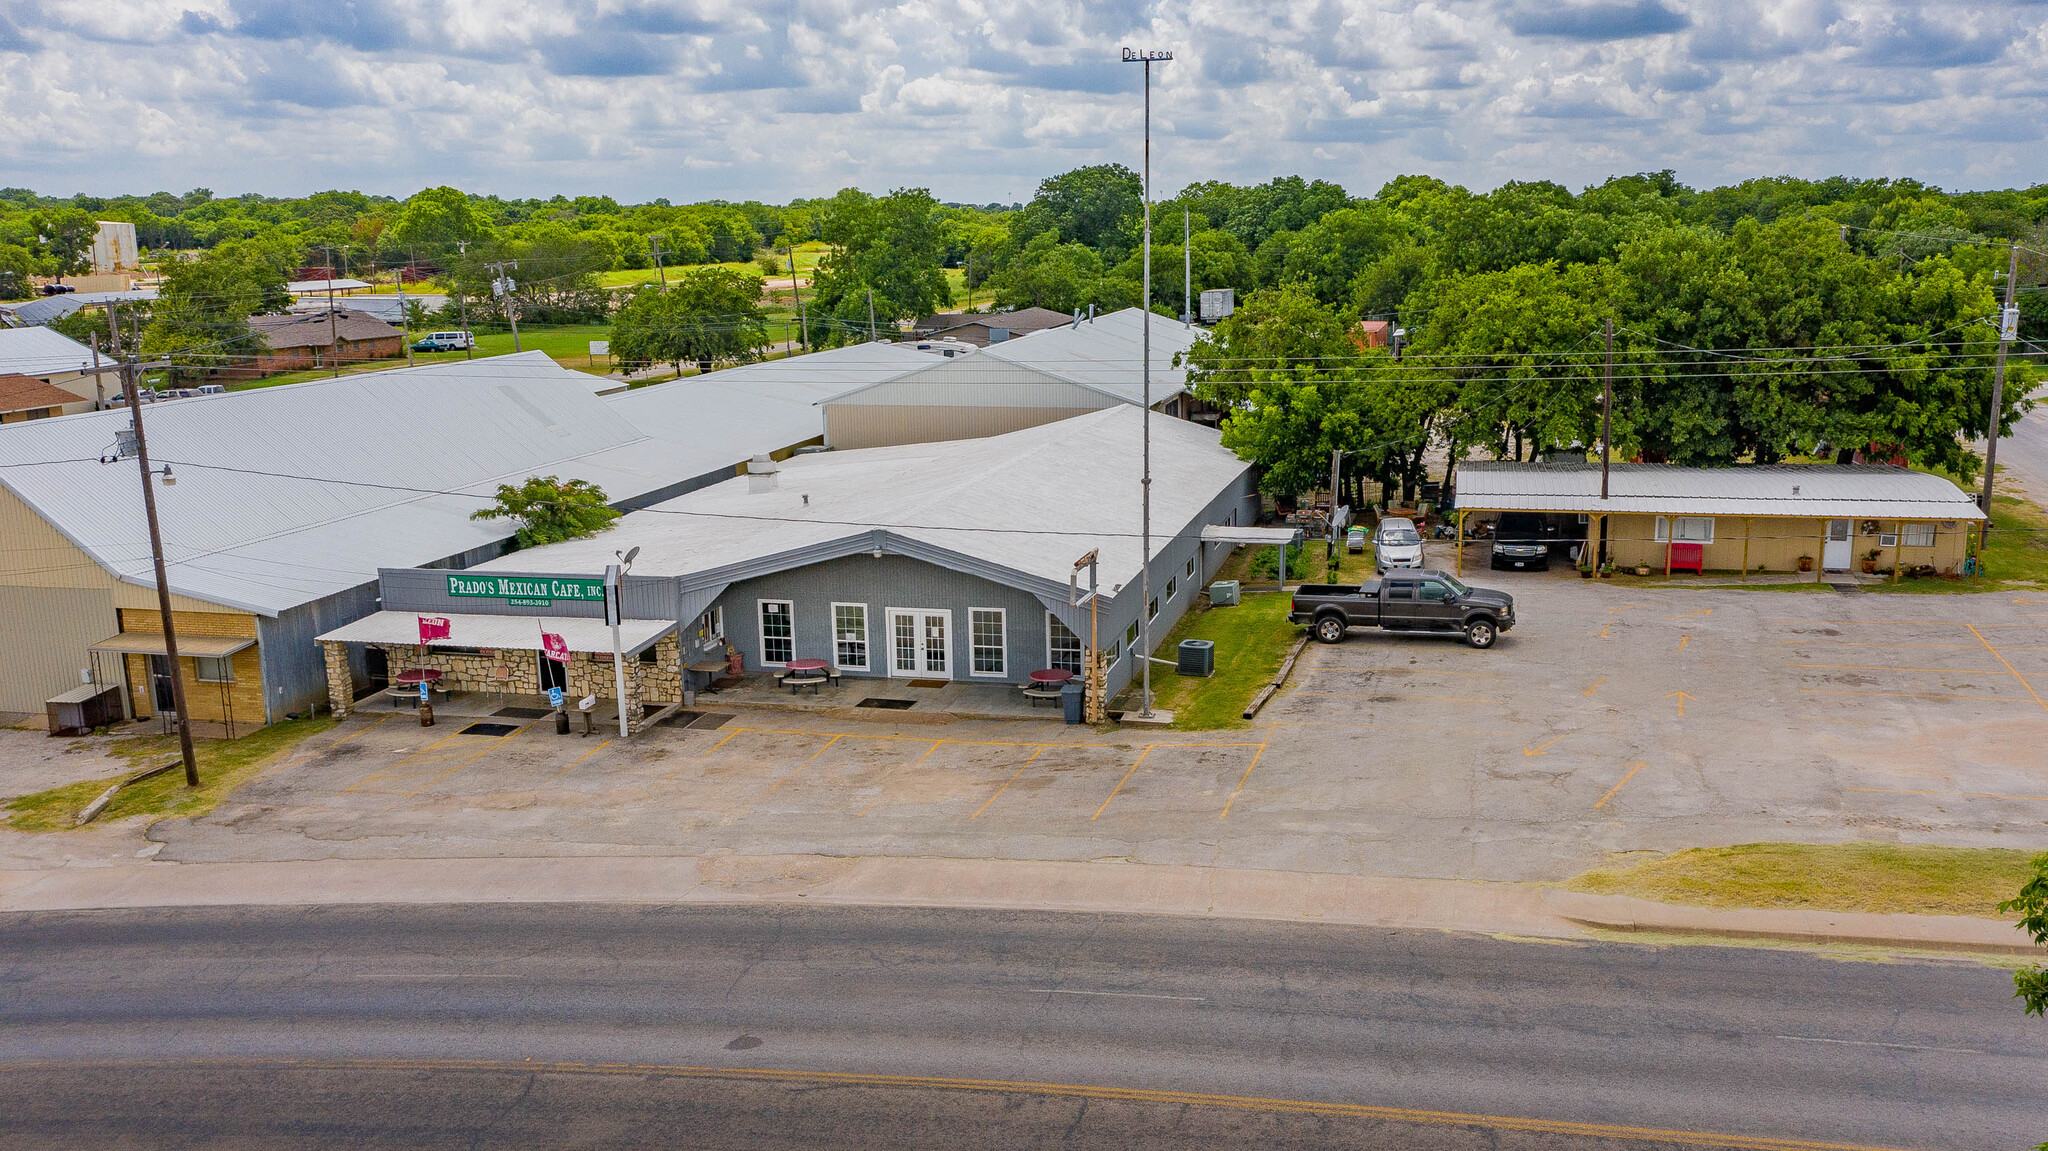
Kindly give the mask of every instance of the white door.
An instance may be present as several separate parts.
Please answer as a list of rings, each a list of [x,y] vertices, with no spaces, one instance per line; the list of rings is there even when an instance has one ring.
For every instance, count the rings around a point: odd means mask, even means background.
[[[887,610],[890,623],[890,674],[895,677],[951,679],[952,673],[949,655],[950,611],[923,609],[891,609]]]
[[[1852,521],[1847,519],[1835,519],[1829,521],[1827,535],[1823,550],[1822,565],[1823,570],[1848,570],[1852,564]]]

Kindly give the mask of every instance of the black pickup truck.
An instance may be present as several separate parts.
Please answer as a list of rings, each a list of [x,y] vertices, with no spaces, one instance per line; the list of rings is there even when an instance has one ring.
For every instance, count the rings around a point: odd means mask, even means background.
[[[1288,620],[1309,626],[1319,642],[1340,643],[1350,627],[1377,627],[1392,630],[1462,633],[1471,647],[1491,648],[1499,634],[1514,627],[1513,597],[1500,591],[1469,587],[1447,573],[1426,569],[1389,575],[1380,581],[1354,585],[1301,585],[1293,595]]]

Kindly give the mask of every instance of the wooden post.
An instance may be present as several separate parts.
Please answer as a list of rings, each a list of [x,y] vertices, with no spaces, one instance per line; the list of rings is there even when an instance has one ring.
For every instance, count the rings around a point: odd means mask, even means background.
[[[1465,544],[1465,534],[1466,518],[1469,512],[1461,508],[1458,513],[1458,517],[1455,534],[1455,574],[1462,578],[1462,567]]]
[[[1672,575],[1672,565],[1675,540],[1675,517],[1665,516],[1667,542],[1665,576],[1668,582]]]
[[[1745,531],[1743,551],[1743,569],[1740,582],[1746,582],[1750,569],[1750,542],[1753,522],[1751,517],[1745,517]]]
[[[1816,578],[1815,582],[1824,582],[1826,545],[1828,541],[1829,527],[1830,520],[1823,518],[1819,521],[1821,528],[1819,540],[1820,546],[1816,555],[1814,565]],[[1851,531],[1852,556],[1853,560],[1853,525]]]
[[[1901,563],[1904,544],[1904,533],[1905,521],[1895,524],[1894,561],[1890,580],[1895,584],[1899,582],[1901,574]]]

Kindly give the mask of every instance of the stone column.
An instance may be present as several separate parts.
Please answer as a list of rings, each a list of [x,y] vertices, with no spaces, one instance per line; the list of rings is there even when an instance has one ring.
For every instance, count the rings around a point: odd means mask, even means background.
[[[351,713],[353,697],[353,679],[348,659],[347,644],[337,641],[328,641],[323,643],[330,709],[336,719],[346,718]]]

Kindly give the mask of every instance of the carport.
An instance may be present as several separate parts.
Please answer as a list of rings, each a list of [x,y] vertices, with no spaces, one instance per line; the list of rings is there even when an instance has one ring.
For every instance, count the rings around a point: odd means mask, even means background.
[[[1298,527],[1261,527],[1226,525],[1205,525],[1200,533],[1203,545],[1244,546],[1275,546],[1278,550],[1278,577],[1281,588],[1286,586],[1286,548],[1301,541],[1304,532]]]

